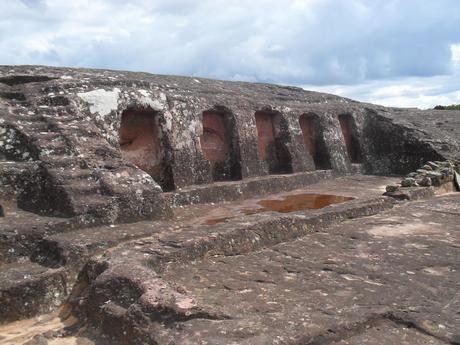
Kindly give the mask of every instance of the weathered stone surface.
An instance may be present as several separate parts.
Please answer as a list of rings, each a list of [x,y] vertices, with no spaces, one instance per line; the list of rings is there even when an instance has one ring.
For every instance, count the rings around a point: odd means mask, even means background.
[[[420,186],[425,187],[429,187],[433,185],[438,187],[451,185],[454,180],[457,173],[456,172],[455,168],[458,162],[451,160],[446,161],[430,162],[426,165],[430,169],[418,169],[414,172],[407,174],[405,178],[401,182],[401,187],[415,187]],[[390,190],[387,190],[388,193],[396,192],[396,190],[393,190],[392,186],[388,186]],[[455,185],[453,189],[458,189]]]
[[[453,158],[458,154],[458,135],[459,113],[447,111],[426,112],[378,107],[334,96],[274,85],[216,81],[196,78],[157,76],[144,73],[23,66],[2,66],[0,70],[0,92],[20,92],[25,96],[20,100],[10,97],[0,98],[0,154],[11,161],[30,161],[38,163],[17,185],[20,207],[36,212],[69,217],[84,216],[88,222],[108,222],[171,216],[160,195],[161,189],[173,190],[218,179],[263,176],[272,171],[299,172],[321,167],[343,173],[353,172],[352,163],[362,163],[367,173],[404,174],[414,170],[430,160]],[[161,138],[154,153],[150,152],[147,157],[161,153],[161,164],[145,166],[121,152],[119,133],[123,112],[142,111],[156,115],[154,121]],[[223,160],[220,168],[213,158],[207,159],[201,145],[203,133],[210,130],[203,122],[203,114],[227,113],[226,133],[233,133],[225,145],[232,145],[232,151],[239,154]],[[258,137],[256,114],[273,114],[273,142],[270,155],[265,156],[258,146],[263,135]],[[300,119],[305,113],[315,119],[310,126],[302,125]],[[435,114],[437,121],[445,119],[442,126],[430,126]],[[314,127],[314,139],[307,139],[313,132],[306,132]],[[137,168],[145,168],[149,175]]]
[[[418,182],[419,185],[425,187],[430,187],[432,184],[432,179],[431,181],[430,177],[426,176],[422,178],[421,177],[420,182]]]
[[[366,325],[354,332],[349,330],[345,330],[343,339],[330,343],[333,345],[364,345],[375,344],[378,338],[380,345],[392,345],[396,344],[401,345],[444,345],[449,343],[431,336],[413,326],[411,323],[399,323],[385,320]]]
[[[415,178],[406,178],[401,181],[401,186],[404,187],[413,187],[418,186],[418,185]]]
[[[178,283],[203,307],[212,308],[227,316],[227,320],[216,322],[205,320],[184,321],[179,332],[167,332],[168,336],[161,339],[166,343],[171,340],[178,342],[192,339],[197,343],[277,343],[310,342],[321,334],[329,334],[331,328],[339,337],[342,327],[347,328],[354,322],[364,322],[377,316],[383,319],[388,315],[402,316],[406,322],[414,322],[419,328],[446,341],[455,341],[460,326],[455,307],[459,277],[458,257],[459,226],[457,220],[460,214],[458,195],[413,204],[367,220],[351,221],[325,233],[313,234],[294,242],[279,245],[261,252],[243,256],[229,257],[215,257],[183,267],[168,269],[164,279]],[[432,209],[440,202],[450,209],[450,216]],[[443,293],[438,290],[438,280],[443,279]],[[412,213],[418,213],[417,219],[412,217]],[[443,246],[445,240],[451,245]]]
[[[458,195],[436,196],[453,190],[458,177],[460,112],[440,112],[387,108],[291,87],[123,72],[29,66],[0,66],[0,202],[7,214],[0,219],[0,320],[8,322],[50,311],[65,301],[61,314],[69,328],[51,318],[45,322],[22,321],[30,326],[0,325],[0,341],[70,342],[97,344],[335,344],[360,343],[372,345],[390,343],[424,343],[441,344],[458,342],[457,302],[458,278]],[[399,187],[401,178],[369,175],[406,175],[412,187]]]
[[[420,169],[422,169],[426,171],[428,170],[429,171],[433,170],[433,167],[431,165],[427,164],[425,165]]]
[[[296,343],[319,344],[367,338],[367,344],[382,344],[398,334],[390,335],[384,340],[369,336],[377,331],[374,327],[382,323],[390,328],[389,333],[396,332],[408,325],[415,325],[413,339],[442,344],[455,343],[458,338],[457,295],[459,276],[459,227],[457,219],[460,214],[458,195],[450,195],[399,207],[377,216],[346,222],[323,231],[319,230],[296,240],[278,244],[260,251],[226,255],[209,255],[194,261],[173,261],[158,274],[142,265],[149,248],[152,243],[137,244],[138,248],[123,246],[102,258],[87,268],[87,277],[93,280],[83,299],[84,309],[111,342],[149,344],[231,344],[292,344]],[[439,289],[439,280],[443,280],[442,293]]]
[[[36,336],[32,339],[23,344],[25,345],[48,345],[48,340],[43,336],[40,335]]]
[[[67,296],[67,288],[63,269],[55,269],[50,270],[45,267],[32,263],[22,262],[2,265],[0,273],[0,323],[9,322],[26,317],[30,317],[42,313],[46,313],[51,311],[58,307]]]
[[[386,192],[390,192],[390,193],[398,191],[400,188],[400,186],[398,185],[388,185],[386,188]]]

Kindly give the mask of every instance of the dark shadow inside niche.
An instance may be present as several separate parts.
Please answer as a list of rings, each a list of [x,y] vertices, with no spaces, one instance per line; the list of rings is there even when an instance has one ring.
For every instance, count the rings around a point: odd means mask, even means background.
[[[331,169],[330,157],[327,149],[325,143],[318,117],[316,114],[304,114],[299,117],[299,122],[302,132],[304,144],[306,150],[310,155],[313,159],[316,169]]]
[[[204,111],[202,117],[203,133],[200,138],[200,144],[204,158],[210,162],[213,181],[238,180],[242,178],[241,173],[241,161],[238,140],[238,135],[236,129],[234,116],[229,110],[223,107],[216,107],[215,109]]]
[[[357,138],[357,131],[354,125],[353,117],[349,114],[342,114],[338,116],[338,117],[345,144],[349,158],[352,163],[360,163],[362,160],[362,156],[359,142]]]
[[[290,136],[287,123],[280,113],[273,111],[257,111],[255,114],[256,126],[258,138],[258,148],[260,158],[268,163],[269,173],[274,174],[278,174],[293,173],[291,155],[288,149],[287,145],[290,141]]]
[[[169,142],[160,125],[160,113],[148,108],[129,108],[122,112],[119,134],[119,140],[122,156],[126,160],[135,165],[147,173],[162,187],[163,191],[169,191],[174,190],[174,184],[171,164],[169,158],[172,152]]]

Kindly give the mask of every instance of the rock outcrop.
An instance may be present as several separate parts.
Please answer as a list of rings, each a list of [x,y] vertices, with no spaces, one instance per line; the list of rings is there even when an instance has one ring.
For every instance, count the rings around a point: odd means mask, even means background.
[[[358,163],[364,172],[374,174],[405,174],[416,169],[427,161],[458,158],[459,117],[456,111],[426,111],[385,108],[331,95],[305,91],[299,88],[237,82],[227,82],[196,78],[161,76],[142,73],[29,66],[2,66],[0,70],[0,149],[3,191],[16,190],[20,208],[47,215],[66,217],[79,217],[82,222],[125,222],[147,218],[154,219],[168,217],[169,207],[160,196],[163,191],[173,191],[193,185],[276,174],[329,169],[341,174],[354,172]]]
[[[460,157],[460,111],[429,111],[389,108],[292,87],[129,72],[32,66],[0,66],[0,327],[0,342],[58,343],[61,337],[86,337],[72,342],[93,344],[352,344],[454,344],[459,342],[458,304],[460,211],[458,193],[437,196],[454,190]],[[42,330],[48,323],[26,320],[31,327],[6,323],[57,311],[67,326],[52,320],[52,332]]]

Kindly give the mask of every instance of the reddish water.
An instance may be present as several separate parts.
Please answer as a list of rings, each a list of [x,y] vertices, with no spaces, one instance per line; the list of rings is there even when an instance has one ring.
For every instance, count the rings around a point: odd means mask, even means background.
[[[242,208],[235,210],[234,214],[222,217],[207,219],[205,223],[208,225],[212,225],[223,222],[229,219],[234,218],[242,214],[244,215],[248,215],[272,211],[283,213],[286,213],[298,211],[306,209],[319,209],[334,204],[340,203],[354,199],[353,197],[340,196],[336,195],[318,194],[303,193],[301,194],[292,194],[277,198],[259,200],[256,206]]]
[[[317,194],[295,194],[293,195],[289,195],[281,199],[267,199],[257,202],[262,206],[262,210],[257,210],[257,213],[269,211],[274,211],[284,213],[294,212],[305,209],[319,209],[327,206],[333,204],[341,203],[355,198],[335,195]]]

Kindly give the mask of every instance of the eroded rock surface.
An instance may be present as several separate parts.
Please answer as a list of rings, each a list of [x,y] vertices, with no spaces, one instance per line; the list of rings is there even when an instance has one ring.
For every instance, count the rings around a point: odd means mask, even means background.
[[[169,268],[164,276],[165,280],[178,284],[194,298],[199,306],[214,310],[216,314],[225,315],[226,319],[219,321],[201,319],[184,322],[161,340],[166,344],[171,340],[178,343],[249,344],[280,344],[311,343],[316,339],[328,340],[361,333],[360,328],[368,322],[371,329],[377,319],[395,320],[401,324],[414,324],[422,330],[417,336],[423,338],[425,332],[434,335],[444,343],[459,341],[460,319],[458,315],[458,284],[460,280],[459,261],[460,226],[458,222],[460,214],[460,197],[452,195],[414,204],[363,220],[346,222],[325,232],[321,231],[295,241],[286,243],[252,254],[228,257],[218,256],[176,268]],[[438,212],[441,203],[450,214]],[[380,340],[372,337],[370,344],[377,344]]]
[[[388,108],[292,87],[113,71],[25,66],[0,66],[0,204],[5,214],[0,223],[0,344],[268,344],[459,344],[459,197],[456,191],[460,145],[460,112]]]
[[[429,160],[458,159],[459,111],[424,111],[387,108],[361,103],[335,96],[275,85],[217,81],[198,78],[159,76],[145,73],[24,66],[1,66],[0,71],[0,114],[0,154],[5,160],[16,162],[9,170],[16,166],[24,171],[14,173],[9,185],[17,190],[20,207],[36,212],[67,217],[78,216],[85,222],[105,222],[167,217],[169,205],[163,203],[159,195],[162,190],[172,190],[219,180],[231,180],[277,173],[293,173],[318,169],[330,169],[343,173],[353,172],[355,163],[361,163],[365,172],[383,174],[405,174],[418,168]],[[224,115],[219,124],[208,116]],[[141,126],[135,137],[129,126]],[[36,162],[26,169],[23,162]],[[22,97],[9,97],[18,92]]]

